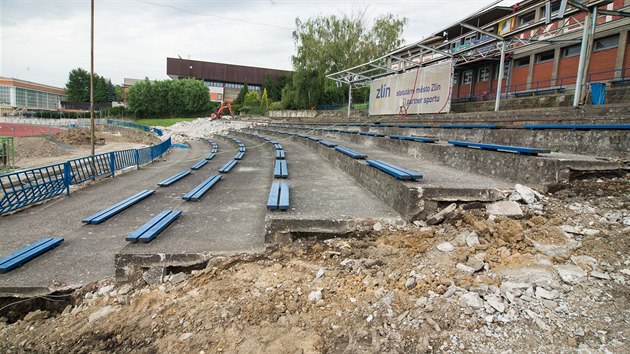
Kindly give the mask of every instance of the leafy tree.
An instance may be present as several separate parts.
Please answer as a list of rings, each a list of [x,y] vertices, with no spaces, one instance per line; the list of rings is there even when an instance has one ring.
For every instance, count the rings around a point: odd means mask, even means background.
[[[267,110],[268,109],[270,104],[268,96],[267,90],[268,89],[264,88],[260,100],[260,106],[263,110]]]
[[[77,68],[70,71],[67,83],[65,89],[69,101],[84,102],[90,102],[90,73],[82,68]],[[112,102],[115,98],[115,89],[111,81],[95,73],[94,78],[94,103],[103,103]]]
[[[247,82],[245,82],[239,93],[236,98],[232,103],[235,104],[243,104],[246,96],[249,92]]]
[[[139,117],[197,116],[208,114],[212,106],[210,100],[208,88],[201,81],[193,79],[151,81],[147,79],[136,83],[130,87],[127,96],[130,111],[134,112]]]
[[[282,102],[285,107],[312,108],[325,103],[339,103],[346,95],[344,87],[336,87],[335,82],[326,79],[326,75],[335,72],[366,62],[401,46],[403,42],[401,36],[407,21],[406,17],[401,19],[390,14],[377,18],[371,27],[367,26],[365,12],[351,15],[335,16],[320,16],[303,21],[298,17],[296,21],[296,29],[292,34],[297,47],[297,52],[292,57],[294,72],[292,80],[282,91]]]
[[[85,70],[81,68],[77,68],[70,71],[67,83],[66,84],[65,91],[69,101],[85,102],[89,102],[90,98],[90,73]]]

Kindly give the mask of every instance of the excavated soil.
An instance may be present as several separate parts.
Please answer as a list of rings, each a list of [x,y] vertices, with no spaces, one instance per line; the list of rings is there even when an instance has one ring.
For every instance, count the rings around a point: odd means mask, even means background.
[[[11,303],[0,312],[14,319],[0,321],[0,351],[7,353],[420,353],[436,352],[453,353],[537,352],[626,353],[630,345],[630,183],[629,177],[580,181],[540,201],[543,207],[521,204],[526,216],[519,219],[488,215],[484,209],[456,210],[442,225],[426,226],[422,222],[402,226],[375,224],[369,236],[319,240],[301,240],[284,247],[271,247],[265,253],[216,257],[203,269],[186,273],[174,270],[158,277],[146,275],[133,284],[115,284],[109,279],[84,287],[65,297],[70,304],[60,313],[38,310],[25,314],[11,313]],[[554,256],[545,253],[553,246]]]

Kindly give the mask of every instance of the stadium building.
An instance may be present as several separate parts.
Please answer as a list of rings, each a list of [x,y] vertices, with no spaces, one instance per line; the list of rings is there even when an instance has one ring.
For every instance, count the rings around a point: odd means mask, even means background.
[[[245,83],[247,83],[249,90],[261,91],[266,76],[270,75],[274,80],[278,80],[281,76],[290,76],[292,72],[288,71],[265,68],[254,67],[201,61],[188,59],[167,58],[167,74],[170,78],[175,79],[193,78],[204,81],[210,92],[210,97],[213,102],[231,102],[235,99]]]
[[[31,110],[42,111],[57,111],[60,107],[60,102],[67,100],[64,89],[56,87],[13,78],[0,77],[0,114],[3,116],[11,115],[16,111],[23,112]]]

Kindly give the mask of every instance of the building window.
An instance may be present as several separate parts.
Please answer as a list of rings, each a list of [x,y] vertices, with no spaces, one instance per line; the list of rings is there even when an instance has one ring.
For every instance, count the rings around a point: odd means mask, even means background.
[[[562,48],[561,52],[561,56],[562,58],[576,56],[580,54],[581,45],[577,43],[577,45],[570,46],[568,47]]]
[[[478,73],[478,82],[484,82],[489,81],[490,75],[490,67],[481,67]]]
[[[468,71],[463,72],[462,83],[462,85],[469,84],[472,82],[472,70],[468,70]]]
[[[619,42],[619,35],[617,34],[615,35],[598,39],[594,41],[593,51],[599,51],[617,47]]]
[[[459,72],[454,72],[453,76],[452,87],[457,86],[459,77]]]
[[[0,104],[9,105],[11,104],[10,89],[8,86],[0,86]]]
[[[517,67],[529,66],[530,62],[530,58],[529,56],[527,57],[519,58],[514,60],[516,68]]]
[[[506,61],[504,65],[504,70],[503,77],[504,79],[508,77],[509,72],[510,68],[510,62],[508,61]],[[498,80],[499,74],[500,65],[498,65],[496,66],[495,75],[495,79]]]
[[[553,50],[549,51],[543,52],[542,53],[536,54],[536,63],[541,63],[553,60],[555,55],[555,51]]]
[[[558,14],[560,8],[561,2],[562,1],[555,1],[551,2],[551,17],[552,17]],[[543,19],[546,18],[546,6],[543,6],[541,9],[541,16]]]
[[[223,100],[223,95],[221,94],[217,94],[217,99],[221,101]]]
[[[522,27],[530,24],[534,22],[536,13],[534,12],[536,11],[532,11],[519,16],[518,21],[519,27]]]

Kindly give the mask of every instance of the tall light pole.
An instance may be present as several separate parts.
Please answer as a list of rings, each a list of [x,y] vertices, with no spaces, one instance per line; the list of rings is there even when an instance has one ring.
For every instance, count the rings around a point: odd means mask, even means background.
[[[91,63],[90,78],[90,114],[91,144],[91,158],[92,180],[96,179],[95,178],[95,165],[94,161],[95,149],[95,133],[94,110],[94,0],[91,0],[91,52],[90,59]]]

